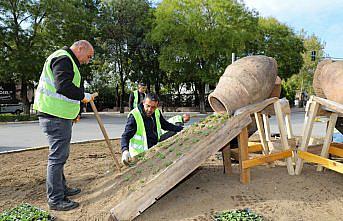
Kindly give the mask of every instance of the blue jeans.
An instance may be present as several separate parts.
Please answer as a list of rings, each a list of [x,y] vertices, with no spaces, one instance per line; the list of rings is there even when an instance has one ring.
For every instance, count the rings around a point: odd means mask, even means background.
[[[47,168],[47,177],[46,182],[48,202],[53,204],[58,202],[64,199],[64,194],[66,187],[66,182],[64,174],[64,165],[69,157],[71,136],[72,132],[72,120],[67,119],[57,118],[39,117],[39,124],[43,131],[47,135],[49,146],[49,152]]]

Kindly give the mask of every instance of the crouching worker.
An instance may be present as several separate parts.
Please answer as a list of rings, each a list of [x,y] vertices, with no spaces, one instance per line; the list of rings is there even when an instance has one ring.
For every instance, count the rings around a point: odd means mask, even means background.
[[[182,126],[190,120],[190,115],[188,114],[184,114],[181,116],[182,115],[177,115],[168,119],[168,122],[178,126]],[[162,134],[160,140],[161,141],[163,141],[175,135],[177,132],[172,131],[168,131],[162,130]]]
[[[133,109],[129,114],[126,126],[121,138],[122,162],[127,165],[131,158],[141,153],[146,151],[155,145],[160,141],[160,137],[162,133],[162,130],[178,132],[184,128],[181,126],[177,126],[168,122],[162,115],[158,108],[159,100],[157,94],[147,93],[144,99],[143,103],[139,104],[137,108]]]

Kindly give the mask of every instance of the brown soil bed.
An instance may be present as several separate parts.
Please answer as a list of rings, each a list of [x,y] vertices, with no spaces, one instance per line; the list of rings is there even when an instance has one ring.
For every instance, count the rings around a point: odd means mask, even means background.
[[[172,190],[139,216],[136,220],[210,220],[211,212],[248,207],[272,220],[340,220],[343,215],[343,175],[330,171],[323,173],[317,173],[312,165],[305,165],[302,176],[288,176],[286,168],[281,164],[273,169],[263,166],[252,169],[251,185],[242,185],[239,181],[238,168],[234,165],[235,175],[230,177],[223,174],[222,163],[219,156],[212,156],[206,162]],[[168,140],[143,156],[129,168],[123,167],[123,171],[119,174],[115,169],[114,163],[104,142],[98,142],[72,145],[70,156],[65,168],[65,174],[70,186],[82,187],[82,193],[71,198],[80,203],[80,207],[74,210],[66,212],[49,211],[60,220],[106,220],[109,214],[110,209],[115,206],[131,192],[138,191],[148,181],[173,164],[175,160],[187,154],[190,148],[196,148],[196,143],[219,131],[222,118],[214,119],[198,124],[173,139]],[[1,186],[0,197],[0,211],[13,207],[21,203],[26,202],[47,210],[45,187],[45,178],[48,149],[29,151],[0,155],[0,182]],[[118,140],[112,142],[119,160],[120,157]]]

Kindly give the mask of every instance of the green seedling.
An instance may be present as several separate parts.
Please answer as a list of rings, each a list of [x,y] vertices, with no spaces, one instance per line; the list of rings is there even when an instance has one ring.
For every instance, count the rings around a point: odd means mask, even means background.
[[[173,163],[173,161],[169,161],[165,163],[165,167],[167,167]]]
[[[153,171],[153,175],[157,174],[160,170],[160,168],[157,168],[157,169]]]
[[[204,130],[202,134],[205,136],[208,136],[209,134],[209,132],[205,131]]]
[[[244,210],[239,210],[229,211],[219,212],[214,214],[213,219],[216,221],[231,221],[235,220],[239,221],[243,220],[262,221],[264,220],[263,217],[250,211],[250,209],[242,209]]]
[[[173,152],[175,149],[176,148],[171,148],[170,147],[169,152]]]
[[[146,152],[141,152],[143,153],[138,154],[136,157],[137,160],[142,160],[145,156]]]
[[[176,155],[178,157],[180,157],[182,154],[182,152],[177,152]]]
[[[197,138],[193,138],[192,141],[192,143],[196,143],[200,140]]]
[[[145,183],[145,182],[142,178],[140,181],[141,184]]]
[[[159,152],[155,155],[160,159],[165,159],[165,155],[163,153]]]
[[[5,212],[0,213],[0,219],[1,221],[28,220],[35,220],[48,221],[56,219],[53,217],[47,212],[37,207],[25,203],[18,206],[12,209],[4,211]]]
[[[128,181],[132,178],[130,176],[126,176],[124,179],[124,181]]]
[[[138,174],[140,174],[144,171],[141,169],[137,169],[136,172]]]

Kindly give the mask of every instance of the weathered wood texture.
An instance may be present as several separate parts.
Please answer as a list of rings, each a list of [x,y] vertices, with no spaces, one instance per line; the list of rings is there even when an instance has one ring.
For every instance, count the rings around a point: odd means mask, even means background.
[[[315,101],[324,106],[328,108],[330,111],[339,113],[343,113],[343,104],[338,103],[334,101],[329,100],[314,96],[313,97],[313,101]]]
[[[272,98],[270,98],[257,103],[252,104],[241,108],[237,109],[234,114],[236,116],[243,113],[246,114],[253,114],[257,112],[259,112],[266,108],[268,106],[274,103],[279,99],[275,97]]]
[[[146,182],[144,186],[138,191],[134,191],[130,194],[111,210],[111,216],[116,219],[121,221],[124,220],[132,220],[151,205],[158,199],[193,171],[203,163],[207,158],[221,149],[225,146],[245,128],[251,121],[250,115],[240,115],[240,116],[229,118],[218,133],[209,135],[202,143],[198,144],[196,148],[191,149],[187,154],[179,158],[171,165],[166,168],[152,179]]]

